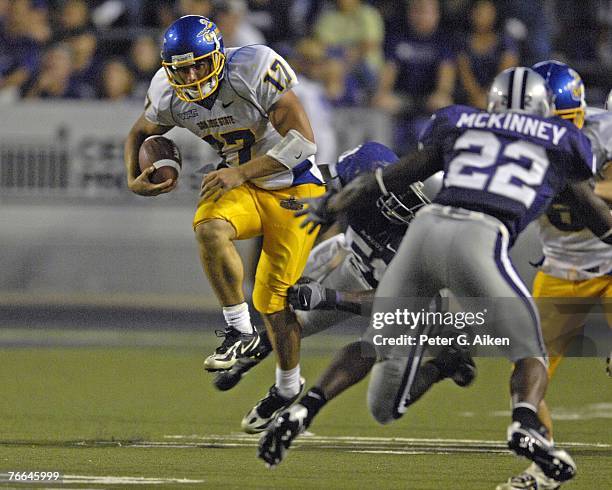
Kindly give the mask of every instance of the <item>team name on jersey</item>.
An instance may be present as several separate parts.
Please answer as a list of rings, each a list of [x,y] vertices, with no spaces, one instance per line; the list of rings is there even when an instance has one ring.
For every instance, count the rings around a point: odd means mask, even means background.
[[[552,141],[553,145],[557,145],[567,131],[567,128],[522,114],[512,113],[490,113],[483,112],[479,113],[462,113],[456,124],[457,128],[485,128],[509,130],[546,141]]]
[[[205,121],[201,121],[197,123],[198,127],[202,130],[213,128],[217,128],[222,126],[235,124],[234,116],[230,115],[222,117],[219,118],[209,119]]]

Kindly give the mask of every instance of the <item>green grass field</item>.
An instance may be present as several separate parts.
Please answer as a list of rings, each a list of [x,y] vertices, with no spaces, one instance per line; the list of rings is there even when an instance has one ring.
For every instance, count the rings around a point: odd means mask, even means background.
[[[230,392],[220,393],[211,386],[212,376],[201,370],[202,357],[214,348],[216,338],[195,333],[150,333],[5,330],[0,333],[0,346],[0,471],[59,471],[67,475],[61,486],[77,488],[174,487],[213,488],[399,488],[422,489],[491,489],[527,464],[504,450],[505,429],[509,421],[508,380],[511,365],[502,359],[478,359],[479,377],[473,388],[461,390],[447,380],[434,388],[404,418],[386,427],[377,426],[366,410],[365,381],[325,407],[311,428],[312,435],[302,437],[279,468],[268,471],[256,456],[257,438],[240,434],[240,420],[253,403],[263,395],[273,380],[273,363],[269,358]],[[612,485],[612,380],[605,377],[602,359],[567,359],[550,387],[548,399],[558,417],[555,437],[559,445],[566,445],[579,465],[579,474],[567,489],[604,489]],[[303,341],[303,369],[309,387],[314,382],[344,339],[334,336],[321,336]],[[48,346],[30,346],[43,337]],[[15,487],[34,486],[5,482],[0,485]]]

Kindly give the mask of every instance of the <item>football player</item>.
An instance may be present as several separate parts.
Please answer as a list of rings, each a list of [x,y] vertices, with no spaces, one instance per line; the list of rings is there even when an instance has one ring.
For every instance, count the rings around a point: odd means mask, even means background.
[[[401,297],[407,311],[420,312],[441,289],[448,288],[459,298],[477,298],[495,300],[491,315],[483,327],[496,337],[510,339],[505,354],[515,365],[510,384],[513,405],[512,422],[508,429],[508,445],[511,450],[536,462],[547,476],[562,482],[575,476],[575,464],[570,456],[551,442],[536,412],[547,385],[547,357],[540,330],[538,313],[527,289],[514,269],[507,251],[528,223],[544,212],[554,196],[563,190],[586,225],[602,240],[612,244],[612,217],[606,204],[592,192],[593,159],[589,142],[571,122],[550,118],[554,99],[543,78],[530,68],[519,67],[506,70],[496,77],[489,92],[487,112],[463,106],[450,106],[435,113],[422,137],[422,150],[408,156],[396,165],[356,179],[336,195],[327,195],[310,203],[307,220],[312,224],[328,223],[337,213],[351,208],[362,209],[383,194],[400,191],[413,182],[424,179],[443,169],[445,173],[443,186],[431,205],[423,207],[413,220],[393,260],[381,280],[376,293],[373,315],[385,313],[384,298]],[[368,391],[368,402],[371,413],[381,423],[388,423],[401,416],[413,401],[411,397],[415,369],[419,364],[417,347],[378,348],[378,362],[374,365]],[[304,412],[296,405],[278,416],[260,441],[259,454],[269,465],[277,464],[304,420]]]
[[[544,256],[543,262],[534,280],[532,292],[539,310],[543,335],[549,356],[548,377],[552,378],[564,354],[574,339],[583,332],[585,320],[594,303],[581,303],[577,310],[568,313],[573,298],[601,298],[605,301],[612,298],[612,247],[600,241],[576,216],[569,204],[560,195],[553,202],[545,215],[541,216],[538,221]],[[543,77],[555,96],[555,115],[573,122],[589,138],[595,159],[597,176],[595,193],[612,203],[610,187],[612,175],[603,166],[612,159],[612,112],[586,107],[584,85],[580,75],[566,64],[552,60],[538,63],[532,68]],[[498,485],[497,490],[519,490],[524,489],[553,490],[560,487],[560,483],[545,476],[537,465],[533,464],[522,474],[512,477],[508,482]],[[539,415],[552,440],[552,420],[544,399],[539,408]],[[608,323],[612,326],[612,315],[607,314]]]
[[[276,381],[273,395],[280,405],[289,405],[302,389],[299,364],[300,333],[294,314],[287,306],[287,289],[299,279],[314,241],[300,226],[293,214],[297,199],[316,197],[324,193],[323,179],[313,159],[316,149],[312,130],[302,105],[291,89],[297,82],[295,73],[282,57],[267,46],[257,45],[225,50],[221,33],[213,22],[203,16],[189,15],[176,20],[164,33],[162,49],[162,68],[154,75],[147,95],[144,112],[129,132],[125,147],[128,187],[139,195],[152,196],[171,191],[175,185],[171,180],[154,186],[148,179],[152,168],[138,175],[138,149],[147,136],[165,133],[173,127],[185,128],[216,149],[224,163],[204,177],[201,195],[193,221],[202,266],[222,307],[227,326],[222,344],[204,362],[205,369],[212,371],[231,368],[239,357],[254,355],[260,340],[253,328],[243,290],[243,264],[232,241],[263,235],[263,250],[259,259],[252,298],[254,306],[262,315],[277,356]]]
[[[335,236],[319,244],[312,250],[304,272],[304,279],[289,290],[289,300],[296,310],[296,315],[301,326],[303,338],[360,315],[368,315],[376,286],[385,269],[393,257],[411,219],[420,207],[430,202],[423,192],[421,183],[415,183],[403,194],[398,196],[394,194],[379,200],[371,212],[348,213],[346,232]],[[339,190],[359,175],[396,163],[399,159],[392,150],[379,143],[368,142],[341,155],[336,163],[329,166],[330,184]],[[315,389],[323,392],[327,401],[362,379],[368,373],[372,363],[372,359],[361,359],[361,343],[357,342],[344,348]],[[231,389],[238,383],[243,375],[266,356],[271,349],[262,331],[258,357],[241,359],[229,370],[218,373],[214,385],[221,390]],[[247,433],[262,432],[280,411],[273,399],[264,399],[243,418],[242,426]]]

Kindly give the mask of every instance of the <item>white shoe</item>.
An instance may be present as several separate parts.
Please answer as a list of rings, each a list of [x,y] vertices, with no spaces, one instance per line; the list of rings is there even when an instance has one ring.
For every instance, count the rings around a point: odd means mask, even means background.
[[[512,477],[505,483],[499,484],[496,488],[496,490],[555,490],[561,487],[561,483],[551,478],[547,477],[535,463],[532,463],[524,472],[519,475]]]
[[[241,425],[243,430],[247,433],[252,434],[264,431],[282,411],[290,406],[298,399],[304,388],[305,382],[304,378],[300,377],[300,390],[296,395],[290,398],[286,398],[280,395],[275,384],[269,389],[268,394],[255,405],[247,414],[243,419]]]
[[[233,328],[227,328],[224,330],[215,330],[216,336],[224,338],[221,345],[217,347],[214,353],[206,358],[204,362],[204,368],[208,371],[228,370],[241,358],[251,357],[256,355],[257,349],[260,343],[260,338],[256,330],[249,334],[242,333]]]

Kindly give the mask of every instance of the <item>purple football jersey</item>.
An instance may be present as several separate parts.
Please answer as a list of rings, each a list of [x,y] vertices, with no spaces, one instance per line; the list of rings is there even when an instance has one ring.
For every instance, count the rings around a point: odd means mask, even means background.
[[[589,141],[573,123],[557,117],[547,118],[514,112],[492,113],[465,106],[454,105],[440,110],[435,113],[421,136],[421,145],[432,149],[438,154],[445,173],[442,189],[433,201],[438,204],[459,207],[488,214],[502,221],[509,230],[512,242],[528,224],[546,210],[554,196],[564,189],[569,180],[584,180],[593,176],[594,162]]]

